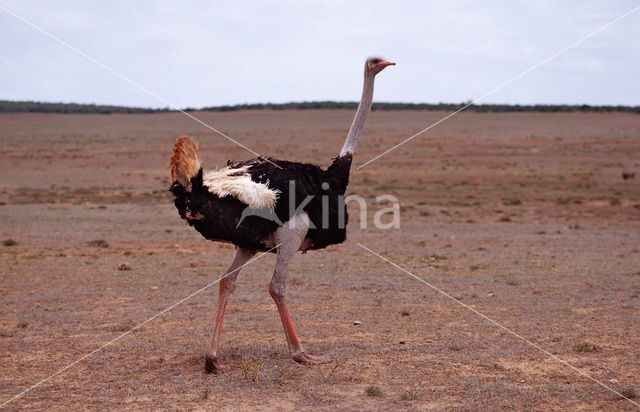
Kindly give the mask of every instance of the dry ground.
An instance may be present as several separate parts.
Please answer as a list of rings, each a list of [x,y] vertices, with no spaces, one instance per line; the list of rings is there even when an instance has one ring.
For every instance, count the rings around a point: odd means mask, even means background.
[[[308,351],[332,356],[332,364],[310,368],[290,361],[279,318],[267,290],[274,256],[266,256],[243,270],[224,321],[222,355],[234,369],[221,377],[203,374],[203,355],[213,318],[217,286],[209,288],[7,405],[7,409],[269,409],[550,410],[635,410],[639,408],[357,246],[358,241],[595,378],[640,403],[640,177],[624,182],[619,174],[626,168],[640,173],[640,116],[629,114],[487,114],[463,113],[361,170],[353,170],[349,194],[363,195],[371,205],[368,222],[383,204],[375,204],[375,196],[393,193],[402,203],[400,230],[361,229],[353,217],[347,243],[296,257],[287,290],[295,324]],[[231,261],[231,247],[207,242],[179,219],[168,195],[167,161],[176,136],[186,133],[199,138],[206,167],[224,166],[226,159],[245,159],[253,156],[178,113],[128,115],[5,114],[0,116],[0,333],[0,399],[1,403],[215,280]],[[258,152],[281,158],[327,164],[340,148],[352,115],[349,110],[194,113]],[[356,155],[355,167],[445,115],[443,112],[373,112]],[[132,270],[117,270],[125,262]]]

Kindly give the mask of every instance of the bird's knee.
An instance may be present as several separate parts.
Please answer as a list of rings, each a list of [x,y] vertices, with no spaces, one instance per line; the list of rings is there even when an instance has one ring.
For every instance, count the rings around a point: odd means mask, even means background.
[[[224,277],[220,282],[220,292],[223,292],[227,294],[230,294],[234,292],[236,287],[235,282],[231,279]]]
[[[284,301],[285,293],[285,285],[282,283],[271,281],[269,285],[269,292],[272,297],[276,303],[281,303]]]

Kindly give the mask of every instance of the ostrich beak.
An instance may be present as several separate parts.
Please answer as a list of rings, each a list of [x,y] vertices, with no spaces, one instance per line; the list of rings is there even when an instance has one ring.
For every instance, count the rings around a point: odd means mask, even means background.
[[[378,62],[377,66],[381,66],[384,67],[392,65],[396,65],[396,63],[387,61],[383,61],[379,63]]]

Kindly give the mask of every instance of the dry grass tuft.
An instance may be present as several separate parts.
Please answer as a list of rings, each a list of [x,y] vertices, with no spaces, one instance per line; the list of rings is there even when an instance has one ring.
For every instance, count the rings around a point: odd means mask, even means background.
[[[330,370],[328,374],[324,375],[322,371],[322,368],[318,367],[318,370],[323,381],[326,382],[330,381],[331,379],[334,375],[336,371],[344,366],[347,361],[347,358],[343,357],[339,357],[330,362],[332,363],[328,365]]]
[[[9,239],[3,240],[2,245],[4,246],[8,246],[8,247],[17,245],[18,243],[18,242],[10,238]]]
[[[243,356],[239,366],[245,378],[250,381],[255,383],[278,384],[288,382],[293,376],[297,365],[284,366],[280,367],[276,366],[271,367],[265,362],[263,358],[254,358]]]
[[[404,392],[400,395],[400,399],[404,401],[417,400],[420,396],[420,392],[419,392],[415,389],[411,389],[405,392]]]
[[[371,384],[366,387],[364,391],[368,396],[375,397],[383,396],[383,391],[380,387],[376,385]]]
[[[601,349],[600,347],[592,343],[588,342],[581,342],[573,346],[576,353],[588,353],[600,351]]]
[[[264,375],[264,369],[265,371],[264,362],[262,359],[258,359],[250,358],[243,356],[241,360],[240,367],[245,378],[250,380],[255,383],[260,377]]]
[[[108,242],[103,239],[97,239],[87,242],[87,244],[88,246],[104,248],[108,248],[109,246]]]
[[[618,391],[621,395],[628,399],[632,399],[636,398],[637,395],[633,387],[626,387],[619,390]]]
[[[522,205],[522,201],[519,198],[515,197],[507,197],[502,199],[503,203],[503,205],[508,206]]]

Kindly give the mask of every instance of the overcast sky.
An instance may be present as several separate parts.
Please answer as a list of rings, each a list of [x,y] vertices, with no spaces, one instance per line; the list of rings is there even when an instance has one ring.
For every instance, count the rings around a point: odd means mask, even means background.
[[[392,1],[244,1],[46,1],[0,0],[0,5],[40,27],[178,107],[197,107],[237,103],[324,100],[359,101],[364,58],[375,53],[398,63],[390,68],[377,77],[375,101],[403,102],[460,102],[476,98],[639,5],[640,1]],[[490,103],[640,104],[640,9],[615,24],[483,100]],[[0,99],[74,102],[138,106],[165,107],[165,103],[126,82],[0,9]]]

